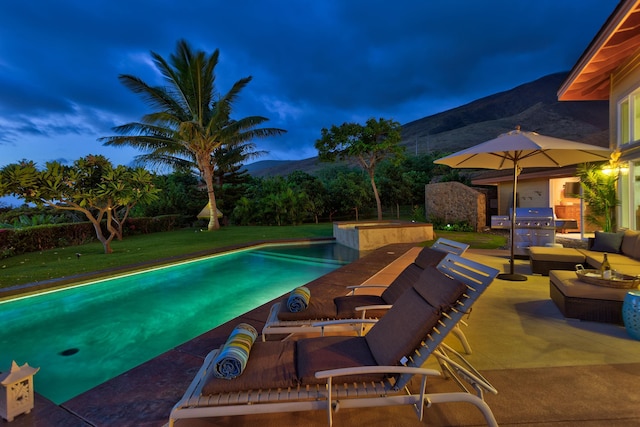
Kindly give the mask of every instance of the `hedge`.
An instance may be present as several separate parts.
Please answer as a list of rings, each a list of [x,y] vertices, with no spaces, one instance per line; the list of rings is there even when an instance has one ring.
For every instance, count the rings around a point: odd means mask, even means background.
[[[16,229],[0,229],[0,259],[31,252],[35,252],[62,247],[81,245],[97,240],[93,225],[89,222],[43,225]],[[146,234],[173,230],[182,223],[182,218],[178,215],[167,215],[151,218],[127,218],[123,231],[123,237],[138,234]],[[103,228],[106,233],[106,228],[103,223]]]

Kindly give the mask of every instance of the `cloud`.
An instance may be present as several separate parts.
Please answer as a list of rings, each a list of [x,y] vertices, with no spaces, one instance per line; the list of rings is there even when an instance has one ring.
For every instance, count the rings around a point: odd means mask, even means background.
[[[541,0],[534,2],[506,0],[469,1],[347,0],[298,1],[278,0],[249,1],[196,0],[179,4],[164,0],[33,1],[3,3],[0,19],[0,71],[0,158],[2,163],[31,156],[39,161],[54,158],[74,159],[89,154],[110,153],[117,149],[101,146],[96,139],[112,134],[112,127],[140,119],[149,110],[142,100],[119,83],[119,74],[132,74],[153,85],[163,83],[149,55],[151,50],[168,59],[180,39],[186,39],[195,48],[210,52],[221,49],[216,81],[219,92],[227,92],[235,81],[246,76],[254,77],[239,99],[233,116],[261,115],[270,119],[267,125],[288,130],[285,135],[258,141],[258,148],[270,151],[271,158],[302,158],[316,155],[313,145],[323,127],[375,117],[391,118],[406,123],[572,67],[616,5],[598,0]],[[32,149],[40,144],[49,146],[42,150]]]

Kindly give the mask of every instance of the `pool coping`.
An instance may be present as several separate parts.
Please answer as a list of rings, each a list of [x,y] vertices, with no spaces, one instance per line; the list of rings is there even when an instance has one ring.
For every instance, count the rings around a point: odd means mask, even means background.
[[[304,238],[270,239],[254,241],[246,243],[226,246],[158,259],[101,270],[69,276],[7,287],[0,289],[0,302],[15,297],[36,294],[45,290],[59,289],[80,284],[100,278],[101,279],[125,273],[132,273],[152,267],[157,267],[182,261],[193,260],[223,253],[227,253],[266,245],[311,242],[309,243],[335,242],[335,237],[319,237],[315,238]]]

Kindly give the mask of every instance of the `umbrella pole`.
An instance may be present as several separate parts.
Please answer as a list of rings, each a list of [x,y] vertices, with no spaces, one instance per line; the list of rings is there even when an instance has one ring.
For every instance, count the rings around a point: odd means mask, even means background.
[[[517,161],[514,161],[514,171],[512,205],[512,211],[510,229],[510,269],[509,273],[503,273],[498,275],[497,278],[499,279],[511,281],[525,281],[527,280],[526,276],[515,273],[515,264],[514,266],[515,258],[515,234],[516,212],[517,202],[516,198],[517,192],[517,182],[519,173],[518,169],[519,167]]]

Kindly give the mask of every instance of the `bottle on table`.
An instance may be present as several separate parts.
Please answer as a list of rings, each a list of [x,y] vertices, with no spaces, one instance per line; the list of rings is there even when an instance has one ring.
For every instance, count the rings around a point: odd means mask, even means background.
[[[600,267],[600,271],[604,279],[611,279],[612,277],[612,273],[611,266],[608,260],[608,256],[605,252],[603,261]]]

